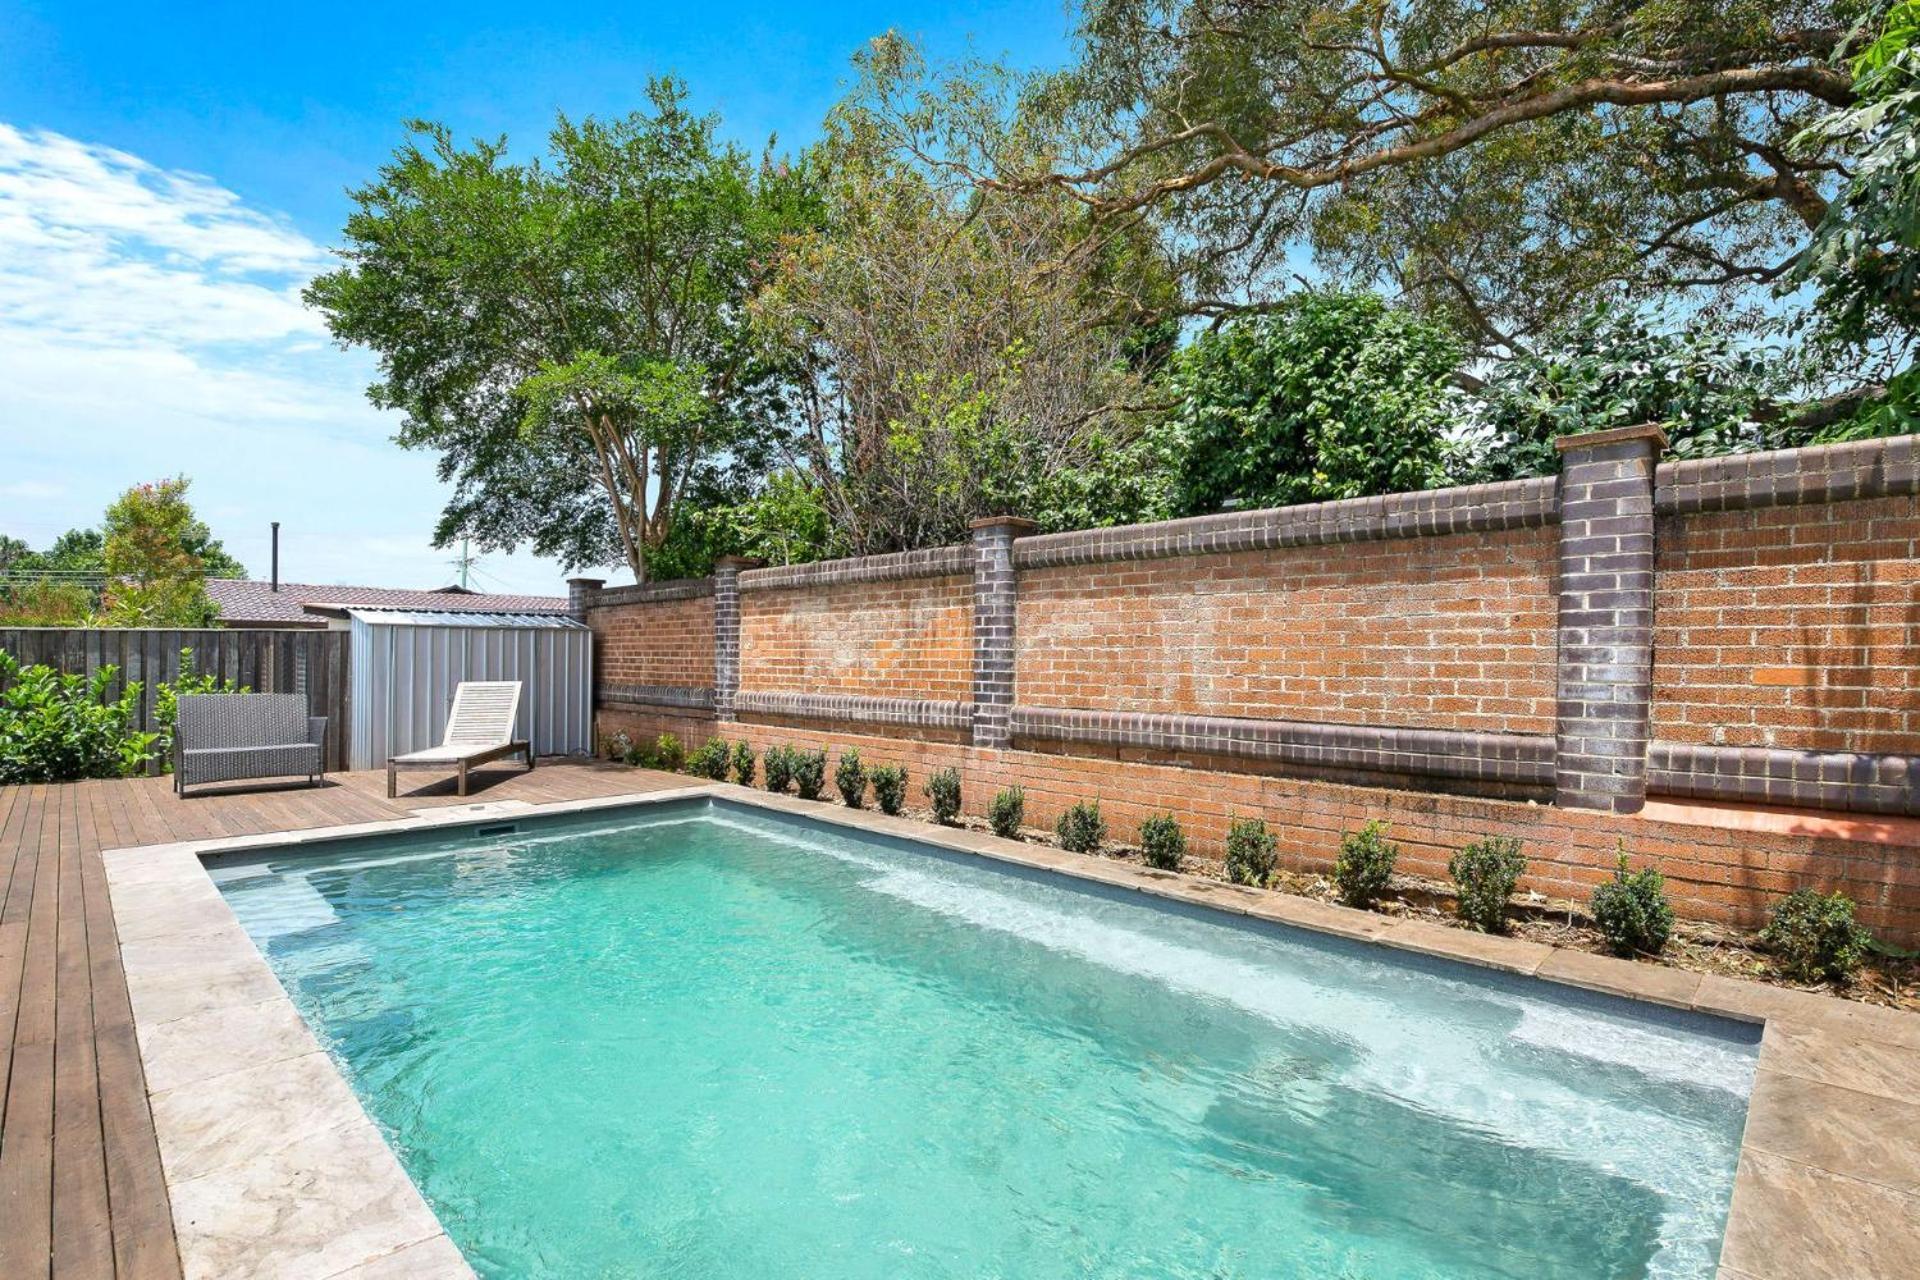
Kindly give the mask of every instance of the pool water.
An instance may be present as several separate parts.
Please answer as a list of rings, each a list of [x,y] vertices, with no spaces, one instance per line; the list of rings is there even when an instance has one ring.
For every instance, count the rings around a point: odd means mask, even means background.
[[[718,803],[609,813],[497,834],[360,842],[214,863],[222,891],[476,1270],[487,1276],[755,1278],[1078,1277],[1543,1277],[1712,1276],[1758,1048],[1753,1029],[1163,904],[1148,898]]]

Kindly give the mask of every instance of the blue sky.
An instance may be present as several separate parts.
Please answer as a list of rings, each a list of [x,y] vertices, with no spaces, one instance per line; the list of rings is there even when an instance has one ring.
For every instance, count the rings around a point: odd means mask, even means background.
[[[867,39],[892,27],[921,38],[936,58],[978,52],[1033,66],[1064,60],[1071,17],[1063,4],[795,4],[535,6],[479,3],[454,6],[92,5],[0,1],[0,531],[41,545],[69,526],[92,524],[115,494],[134,482],[185,471],[202,515],[256,574],[265,575],[268,521],[283,521],[283,575],[292,580],[428,587],[450,579],[449,555],[428,545],[442,496],[429,455],[407,453],[388,442],[394,424],[363,401],[371,358],[338,350],[296,298],[301,283],[325,264],[347,210],[346,189],[371,177],[411,116],[442,120],[463,136],[505,134],[520,153],[540,142],[556,111],[608,114],[635,108],[648,74],[676,72],[743,143],[805,144],[849,79],[848,57]],[[543,593],[559,590],[559,567],[525,554],[484,556],[476,586]]]

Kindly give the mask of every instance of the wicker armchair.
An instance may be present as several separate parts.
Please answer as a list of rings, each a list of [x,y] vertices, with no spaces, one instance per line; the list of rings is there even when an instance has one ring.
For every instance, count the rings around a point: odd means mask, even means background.
[[[312,785],[324,779],[323,744],[327,718],[308,716],[306,696],[294,694],[208,694],[180,696],[174,738],[174,777],[176,794],[184,796],[187,786],[207,782],[306,776]]]

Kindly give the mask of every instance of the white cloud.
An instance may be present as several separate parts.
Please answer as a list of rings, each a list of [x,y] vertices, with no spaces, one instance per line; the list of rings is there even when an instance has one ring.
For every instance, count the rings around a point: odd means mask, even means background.
[[[341,353],[298,296],[306,281],[333,261],[324,249],[285,219],[253,208],[209,177],[159,168],[124,151],[0,123],[0,533],[12,525],[37,542],[55,525],[86,525],[127,484],[183,471],[195,479],[195,503],[242,558],[263,571],[266,521],[286,521],[290,550],[303,549],[326,578],[396,586],[440,586],[447,556],[427,545],[444,493],[428,457],[405,453],[389,442],[395,423],[363,398],[373,365],[363,353]],[[491,556],[482,566],[507,589],[558,593],[560,570],[531,556]]]

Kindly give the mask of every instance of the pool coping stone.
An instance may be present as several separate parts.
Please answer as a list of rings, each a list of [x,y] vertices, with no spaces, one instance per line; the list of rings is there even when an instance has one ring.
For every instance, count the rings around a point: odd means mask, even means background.
[[[980,832],[719,783],[544,804],[497,802],[420,811],[408,819],[110,849],[102,853],[185,1275],[191,1280],[246,1274],[298,1280],[374,1280],[385,1276],[470,1277],[471,1270],[205,870],[202,855],[314,846],[344,840],[710,798],[928,845],[1290,927],[1762,1026],[1759,1060],[1721,1254],[1719,1280],[1869,1280],[1910,1275],[1920,1234],[1920,1016],[1790,989],[1488,935],[1006,839]]]

